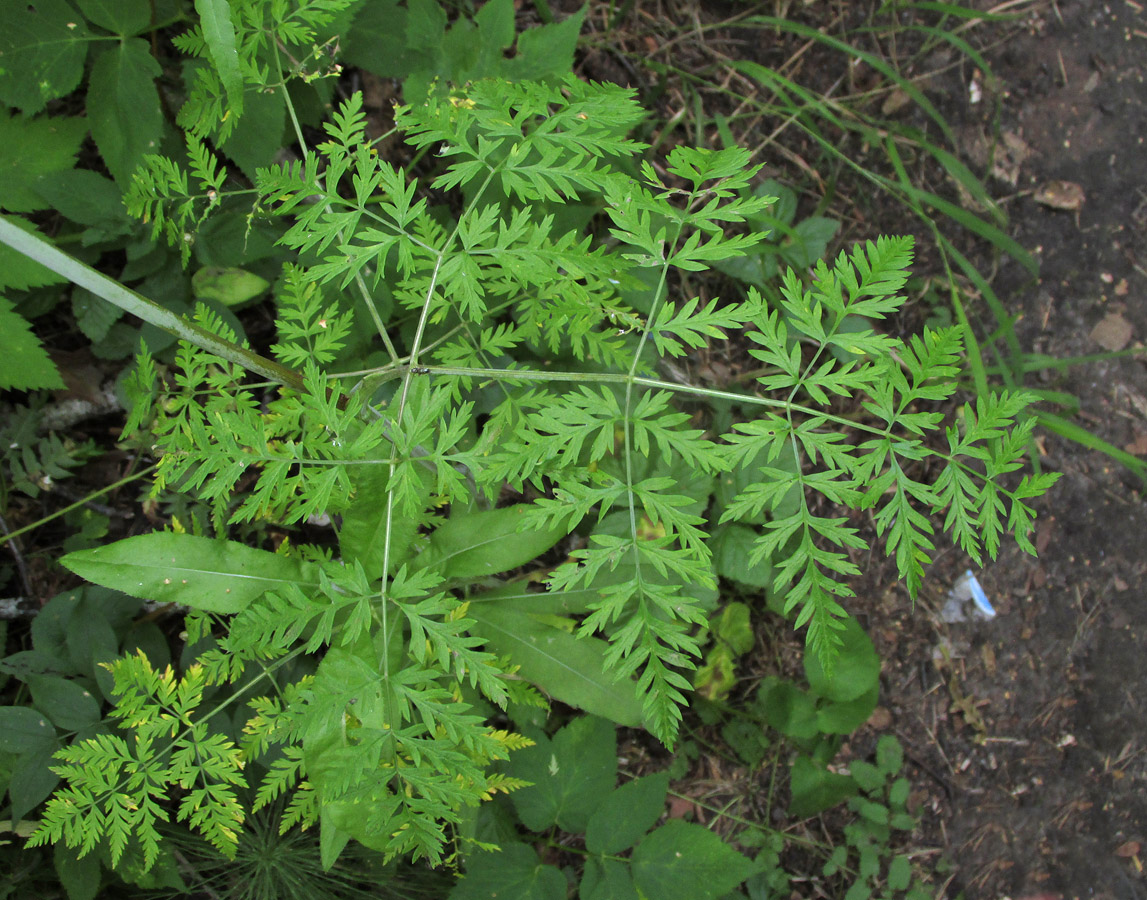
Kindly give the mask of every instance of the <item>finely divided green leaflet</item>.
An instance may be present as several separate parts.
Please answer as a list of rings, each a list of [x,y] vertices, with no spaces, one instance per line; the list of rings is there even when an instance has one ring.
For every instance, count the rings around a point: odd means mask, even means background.
[[[285,221],[280,247],[299,260],[281,279],[276,363],[250,354],[220,316],[201,306],[179,349],[161,386],[151,356],[141,356],[131,427],[146,430],[160,460],[155,490],[191,493],[217,532],[330,517],[338,542],[280,553],[184,534],[153,534],[66,556],[64,564],[91,581],[147,599],[191,605],[196,635],[212,627],[215,643],[177,676],[138,653],[114,662],[117,732],[64,750],[66,791],[49,803],[34,841],[111,842],[113,857],[138,835],[148,864],[159,856],[155,808],[107,809],[132,791],[117,779],[150,778],[160,794],[199,776],[207,782],[178,804],[220,851],[234,852],[245,784],[264,804],[283,798],[286,824],[321,825],[324,859],[333,862],[351,837],[384,854],[442,861],[466,809],[505,789],[528,828],[591,831],[594,847],[627,845],[656,812],[660,784],[639,782],[641,817],[624,830],[594,818],[617,782],[615,722],[644,726],[670,746],[677,735],[722,577],[769,584],[798,628],[807,628],[809,693],[776,684],[765,701],[767,718],[796,738],[845,727],[872,702],[880,666],[846,611],[861,514],[870,513],[909,590],[917,588],[941,521],[968,554],[994,556],[1008,526],[1023,547],[1033,514],[1025,502],[1051,480],[1009,483],[1030,435],[1023,394],[980,399],[937,452],[926,439],[941,423],[933,407],[955,391],[961,334],[943,328],[902,343],[876,327],[902,305],[912,240],[882,237],[815,264],[811,280],[789,270],[772,305],[754,290],[743,303],[674,296],[678,276],[755,253],[761,236],[743,225],[767,208],[746,151],[675,148],[658,170],[627,135],[643,116],[630,91],[566,78],[549,84],[482,81],[396,109],[396,126],[416,152],[434,153],[440,167],[424,184],[371,152],[361,95],[345,101],[303,163],[257,170],[258,211]],[[602,862],[585,889],[597,897],[605,884],[663,898],[720,896],[752,874],[754,866],[702,827],[672,822],[640,838],[624,871]],[[177,161],[149,156],[128,205],[190,259],[187,241],[230,178],[205,142],[189,139],[190,176]],[[733,391],[660,376],[692,351],[737,331],[762,367],[751,390]],[[536,743],[489,723],[489,709],[542,701],[535,690],[604,716],[581,718]],[[237,681],[252,690],[242,750],[208,728],[210,712],[198,712],[207,688]],[[243,90],[228,4],[198,2],[206,42],[230,92]],[[814,810],[856,788],[810,760],[793,767],[794,809]],[[369,370],[351,348],[346,296],[374,309],[379,350]],[[562,225],[565,205],[593,200],[608,219],[608,243]],[[169,756],[140,757],[175,702],[185,723]],[[425,3],[407,7],[408,43],[434,42],[443,31]],[[554,881],[549,871],[517,851],[524,897]],[[280,666],[307,654],[320,658],[314,676],[279,680]],[[239,756],[269,762],[263,784],[249,786]],[[703,401],[738,411],[728,427],[712,428]],[[457,201],[457,220],[428,207],[428,189]],[[505,38],[494,9],[481,17],[480,33]],[[923,482],[920,459],[937,455],[940,481]],[[243,367],[272,374],[279,388],[251,385]],[[864,412],[858,420],[835,413],[842,397]],[[197,776],[183,763],[198,754],[213,764]],[[387,319],[374,303],[385,283]],[[712,529],[725,535],[715,561]]]

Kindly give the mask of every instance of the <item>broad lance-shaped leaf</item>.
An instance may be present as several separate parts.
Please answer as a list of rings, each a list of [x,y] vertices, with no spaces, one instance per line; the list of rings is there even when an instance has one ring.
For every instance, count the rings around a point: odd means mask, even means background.
[[[496,653],[508,655],[513,663],[520,667],[518,674],[558,700],[629,727],[639,727],[642,722],[642,704],[638,696],[635,683],[630,679],[617,680],[605,671],[606,642],[594,638],[576,638],[569,632],[537,620],[511,604],[504,607],[495,602],[472,603],[467,614],[476,621],[471,630],[486,639],[487,647]]]
[[[432,533],[429,547],[419,558],[419,568],[435,570],[445,579],[467,579],[498,574],[528,563],[557,543],[567,532],[562,529],[519,531],[527,508],[525,504],[493,510],[458,513]]]
[[[231,541],[222,541],[185,534],[155,533],[128,538],[105,546],[66,555],[61,561],[69,570],[90,581],[146,600],[179,603],[205,611],[225,614],[238,612],[266,591],[283,589],[291,583],[318,588],[319,578],[316,565],[296,558],[286,557]]]
[[[195,6],[200,18],[204,39],[228,97],[232,114],[237,118],[243,113],[243,81],[238,54],[236,36],[231,17],[231,8],[227,0],[195,0]]]

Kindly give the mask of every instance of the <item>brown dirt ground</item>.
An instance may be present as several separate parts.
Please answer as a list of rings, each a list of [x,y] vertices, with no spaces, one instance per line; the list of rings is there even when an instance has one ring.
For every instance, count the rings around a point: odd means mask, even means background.
[[[1140,480],[1104,455],[1044,432],[1039,439],[1042,467],[1063,473],[1058,485],[1039,504],[1038,561],[1012,548],[977,574],[999,612],[993,621],[946,625],[937,614],[950,587],[969,562],[955,549],[939,553],[915,610],[888,564],[868,571],[855,608],[885,660],[881,710],[843,749],[839,759],[868,754],[879,732],[892,731],[905,746],[924,814],[923,837],[953,865],[953,874],[936,874],[937,899],[1147,898],[1147,735],[1140,692],[1147,683],[1147,610],[1141,585],[1147,570],[1147,514]],[[960,134],[962,155],[977,172],[990,169],[993,137],[1001,176],[990,185],[1010,215],[1009,233],[1041,260],[1041,278],[1034,281],[1014,261],[996,260],[962,236],[956,243],[980,264],[1009,312],[1021,315],[1015,327],[1022,351],[1064,358],[1141,345],[1147,334],[1147,152],[1147,13],[1137,0],[1052,0],[1036,5],[1003,4],[1025,10],[1022,22],[978,32],[996,79],[994,84],[966,65],[934,65],[942,74],[923,83],[930,98]],[[1076,422],[1119,448],[1147,456],[1147,364],[1141,355],[1028,374],[1027,386],[1075,394],[1082,410]],[[709,758],[681,790],[693,795],[722,780],[728,800],[752,806],[757,783]],[[902,212],[854,201],[844,217],[858,237],[920,228]],[[644,21],[718,20],[737,13],[735,4],[638,5]],[[815,5],[794,12],[812,25],[864,17],[860,7]],[[592,55],[585,62],[588,76],[641,84],[640,70],[623,71]],[[996,327],[986,305],[973,303],[969,310],[980,336]],[[803,879],[793,897],[825,897],[815,879]],[[789,148],[788,160],[817,153],[808,144]],[[678,64],[688,65],[694,48],[680,46]],[[970,103],[971,82],[981,83],[982,100]],[[955,199],[952,184],[925,186]],[[939,856],[923,848],[917,864]],[[919,269],[935,267],[924,251]],[[826,71],[821,90],[837,76]],[[814,80],[816,60],[804,68]]]
[[[1012,550],[979,575],[1000,614],[990,622],[944,625],[934,613],[964,563],[955,552],[938,559],[923,606],[931,615],[906,617],[907,630],[874,628],[879,648],[889,659],[885,688],[893,728],[914,758],[931,772],[929,825],[957,867],[946,896],[974,898],[1048,896],[1129,899],[1147,896],[1143,864],[1147,850],[1147,727],[1142,693],[1147,682],[1147,610],[1143,586],[1147,568],[1147,515],[1141,482],[1109,458],[1045,434],[1041,464],[1063,476],[1039,506],[1038,561]],[[1138,344],[1147,334],[1147,151],[1147,12],[1133,0],[1083,0],[1048,6],[989,57],[1003,94],[1000,132],[1017,136],[1033,152],[1021,165],[1018,191],[1008,204],[1014,237],[1041,258],[1041,279],[1032,284],[1015,264],[1003,263],[995,289],[1010,310],[1023,312],[1016,329],[1023,349],[1062,358]],[[1070,392],[1081,401],[1081,424],[1117,447],[1147,453],[1147,366],[1137,357],[1114,359],[1028,377],[1029,385]],[[991,133],[990,103],[975,107],[954,92],[942,98],[944,114],[964,123],[964,134]],[[1086,198],[1077,214],[1035,202],[1036,193],[1052,179],[1079,185]],[[951,648],[952,663],[938,669],[930,658],[941,643]]]

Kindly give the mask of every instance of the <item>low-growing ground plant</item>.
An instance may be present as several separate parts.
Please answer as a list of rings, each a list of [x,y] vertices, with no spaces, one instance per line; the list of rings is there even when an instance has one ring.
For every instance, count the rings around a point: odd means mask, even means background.
[[[153,865],[165,854],[159,827],[174,816],[228,854],[252,812],[282,802],[284,826],[319,826],[323,864],[332,864],[352,839],[387,856],[446,861],[471,850],[466,811],[527,781],[493,765],[532,745],[513,725],[549,696],[675,743],[719,576],[764,566],[818,669],[816,715],[851,694],[847,603],[862,514],[869,516],[911,593],[919,587],[938,523],[976,562],[996,555],[1006,530],[1030,552],[1031,499],[1055,478],[1014,476],[1030,437],[1026,394],[982,395],[946,427],[936,406],[952,397],[961,365],[959,332],[938,328],[902,342],[877,328],[902,302],[912,242],[883,237],[817,263],[807,281],[790,269],[779,279],[779,302],[703,300],[682,291],[690,275],[751,253],[763,237],[745,225],[770,202],[747,191],[756,173],[745,151],[676,148],[663,160],[641,160],[642,145],[626,137],[643,115],[629,90],[570,79],[552,83],[483,80],[397,109],[397,128],[414,150],[432,152],[441,166],[425,175],[397,168],[371,149],[359,95],[351,96],[300,160],[257,170],[256,199],[232,193],[212,148],[189,134],[187,162],[149,156],[128,197],[129,209],[180,248],[192,243],[216,206],[283,223],[280,245],[295,257],[275,282],[278,338],[266,360],[209,308],[199,307],[171,364],[140,352],[125,436],[159,459],[154,493],[191,495],[205,512],[162,531],[67,555],[63,564],[90,581],[135,597],[189,606],[188,651],[178,672],[141,651],[110,663],[113,727],[61,749],[55,769],[64,780],[31,839]],[[762,372],[741,392],[699,386],[673,374],[692,349],[743,334]],[[27,233],[0,221],[0,238],[146,317],[151,307]],[[256,522],[292,535],[270,550],[229,539]],[[736,411],[728,428],[716,429],[710,407]],[[307,540],[317,522],[331,522],[333,538]]]

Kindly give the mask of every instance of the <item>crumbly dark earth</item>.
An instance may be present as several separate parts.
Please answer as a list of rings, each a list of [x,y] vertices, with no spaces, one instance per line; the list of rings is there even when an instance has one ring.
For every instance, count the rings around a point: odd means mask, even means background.
[[[922,601],[932,623],[929,634],[891,630],[882,650],[891,658],[885,688],[893,729],[931,774],[929,827],[957,868],[946,896],[1001,897],[1134,898],[1147,897],[1147,721],[1147,596],[1147,509],[1142,482],[1108,457],[1044,433],[1040,464],[1063,475],[1039,506],[1038,561],[1013,549],[981,572],[981,581],[1000,613],[993,621],[945,625],[933,614],[963,563],[956,552],[938,560],[932,575],[934,595]],[[1004,262],[994,285],[1009,311],[1023,313],[1015,329],[1023,349],[1064,358],[1141,345],[1147,334],[1147,10],[1133,0],[1081,0],[1050,5],[1031,17],[1027,27],[988,55],[1003,96],[1000,132],[1018,137],[1032,153],[1020,164],[1017,188],[1007,204],[1013,236],[1042,261],[1037,284],[1014,264]],[[1077,422],[1117,447],[1147,455],[1147,357],[1131,356],[1028,375],[1027,385],[1076,394],[1083,412]],[[990,103],[975,107],[956,94],[941,101],[972,142],[980,128],[991,134]],[[950,647],[951,663],[937,670],[930,657],[942,647]],[[1077,211],[1046,204],[1073,205],[1077,184],[1085,198]]]
[[[885,660],[880,710],[843,748],[838,760],[869,754],[879,733],[895,733],[905,747],[923,819],[916,864],[926,871],[935,860],[935,897],[998,900],[1136,900],[1147,896],[1147,727],[1143,694],[1147,684],[1147,604],[1142,585],[1147,574],[1147,484],[1107,456],[1041,430],[1039,465],[1063,475],[1047,497],[1038,502],[1037,560],[1011,547],[977,573],[999,614],[992,621],[945,624],[939,614],[950,587],[970,563],[955,549],[940,550],[915,607],[878,551],[868,556],[854,609]],[[1040,278],[962,235],[953,239],[988,278],[1015,325],[1020,350],[1063,359],[1144,347],[1147,329],[1147,9],[1137,0],[1056,0],[1038,5],[1003,4],[1023,20],[981,27],[975,33],[995,76],[994,82],[945,47],[926,66],[940,73],[921,85],[957,133],[962,157],[976,172],[995,171],[988,187],[1010,216],[1005,230],[1040,261]],[[1147,355],[1130,355],[1026,373],[1024,386],[1078,397],[1079,415],[1046,405],[1113,446],[1147,458]],[[711,758],[677,789],[691,796],[716,795],[750,815],[755,795],[770,788],[767,770],[757,782]],[[937,270],[917,221],[875,199],[868,206],[853,199],[850,238],[914,231],[922,237],[919,268]],[[971,299],[967,312],[979,336],[997,327],[986,303]],[[794,885],[794,897],[826,897],[811,867]],[[589,77],[630,80],[591,58]],[[925,188],[955,199],[955,186],[941,175]],[[836,11],[848,18],[850,7],[835,5],[828,11],[803,8],[803,22]],[[776,808],[765,812],[778,827],[793,827]],[[716,20],[737,13],[733,6],[710,10]],[[837,73],[826,71],[816,89],[828,89]],[[799,76],[816,80],[816,63],[810,62]],[[785,638],[766,625],[761,639]],[[777,64],[758,43],[762,64]],[[815,146],[794,149],[815,160]]]

